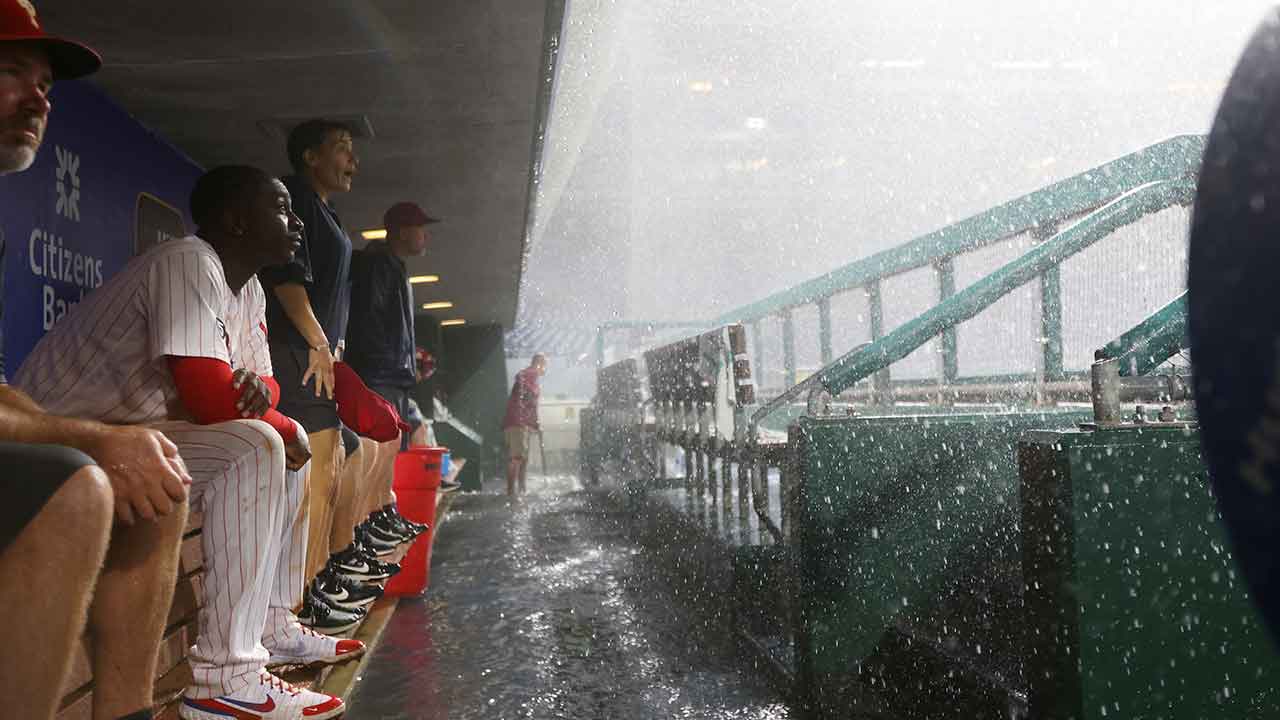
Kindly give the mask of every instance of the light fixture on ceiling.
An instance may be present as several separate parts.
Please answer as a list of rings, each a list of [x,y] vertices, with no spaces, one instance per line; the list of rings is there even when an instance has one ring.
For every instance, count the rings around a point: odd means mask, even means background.
[[[417,275],[409,277],[409,282],[412,284],[434,283],[439,281],[440,277],[437,275]]]
[[[453,326],[461,326],[466,324],[466,319],[451,319],[449,320],[441,321],[440,324],[442,327]]]
[[[422,310],[435,310],[452,308],[455,305],[449,301],[440,301],[436,302],[430,302],[422,305]]]
[[[925,59],[915,58],[909,59],[896,59],[884,60],[870,59],[864,60],[860,63],[862,67],[867,68],[898,69],[918,69],[925,66]]]
[[[725,169],[731,172],[757,172],[763,170],[768,167],[769,161],[767,157],[761,157],[755,159],[744,161],[735,160],[725,165]]]
[[[367,240],[381,240],[387,238],[387,231],[384,227],[379,229],[374,229],[366,230],[361,232],[362,237]]]
[[[747,117],[744,124],[748,130],[759,131],[766,129],[768,124],[766,119],[762,117]]]
[[[714,88],[712,82],[705,80],[697,80],[689,83],[689,90],[694,93],[703,94],[708,94],[712,92]]]

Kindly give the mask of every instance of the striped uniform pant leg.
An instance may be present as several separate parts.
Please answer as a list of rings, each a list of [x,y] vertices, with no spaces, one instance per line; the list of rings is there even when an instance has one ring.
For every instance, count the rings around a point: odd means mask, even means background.
[[[279,561],[281,533],[289,513],[284,448],[278,433],[263,421],[238,420],[204,426],[187,423],[165,423],[155,426],[176,444],[193,479],[191,491],[192,508],[203,512],[204,596],[199,616],[199,635],[188,656],[194,680],[187,693],[196,698],[231,694],[256,681],[269,656],[261,640]]]
[[[287,640],[283,633],[298,622],[294,610],[301,605],[305,585],[310,579],[305,576],[309,521],[309,514],[304,502],[311,463],[309,462],[297,471],[286,471],[287,514],[280,533],[280,555],[270,597],[268,613],[263,635],[263,642],[269,648],[282,646]],[[300,425],[297,432],[304,433]]]

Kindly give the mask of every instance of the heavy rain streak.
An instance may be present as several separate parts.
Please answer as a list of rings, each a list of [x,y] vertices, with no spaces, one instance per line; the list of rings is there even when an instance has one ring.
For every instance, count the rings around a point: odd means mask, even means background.
[[[434,645],[393,644],[375,656],[351,717],[383,695],[447,701],[450,718],[1280,718],[1280,662],[1237,548],[1203,458],[1187,332],[1190,219],[1204,196],[1197,180],[1228,83],[1270,2],[722,0],[718,2],[569,1],[545,88],[517,321],[505,336],[512,399],[545,359],[538,410],[543,424],[527,447],[530,493],[459,495],[433,566],[446,568],[424,603],[401,608],[392,629],[427,628]],[[406,688],[396,674],[428,663],[432,682]],[[1256,480],[1270,470],[1271,449],[1240,472]]]
[[[598,325],[612,321],[698,321],[714,319],[744,305],[1173,136],[1206,133],[1232,67],[1268,2],[947,2],[737,1],[698,3],[581,0],[570,4],[565,20],[516,330],[562,346],[566,357],[546,380],[550,392],[573,376],[565,392],[585,400],[594,389],[591,339]],[[927,274],[907,278],[886,308],[886,330],[927,308],[936,293]],[[811,306],[797,309],[799,363],[812,369],[818,365],[816,319]],[[856,322],[860,299],[836,297],[854,318],[835,318],[837,355],[863,340]],[[1141,252],[1129,250],[1126,292],[1141,293],[1149,278]],[[1117,332],[1127,329],[1099,309],[1095,318]],[[971,281],[1000,260],[993,258],[958,281]],[[608,360],[625,358],[627,350],[609,348]]]

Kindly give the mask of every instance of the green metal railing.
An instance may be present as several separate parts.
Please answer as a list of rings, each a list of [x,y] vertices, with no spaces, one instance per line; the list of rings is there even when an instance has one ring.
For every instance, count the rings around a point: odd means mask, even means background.
[[[1125,194],[1093,212],[1072,226],[1033,248],[1019,257],[874,342],[854,349],[827,365],[806,381],[794,386],[756,411],[752,418],[753,429],[768,415],[807,393],[822,390],[835,396],[862,380],[906,357],[930,340],[972,318],[1012,291],[1031,281],[1119,229],[1148,215],[1173,206],[1190,204],[1194,198],[1196,183],[1191,177],[1177,180],[1154,182]],[[1126,335],[1131,345],[1143,338],[1166,344],[1172,333],[1169,326],[1176,324],[1170,316],[1160,321],[1148,321]],[[1128,349],[1131,356],[1142,351],[1135,346]],[[1176,310],[1170,310],[1168,316],[1176,315]]]
[[[1028,194],[888,250],[870,256],[704,322],[676,323],[610,323],[599,327],[596,348],[598,366],[603,364],[606,332],[623,327],[695,327],[700,329],[733,323],[751,325],[755,376],[762,381],[766,377],[765,356],[760,321],[775,317],[781,321],[782,375],[786,388],[795,387],[797,379],[795,310],[811,305],[817,308],[819,357],[823,366],[829,366],[834,358],[832,297],[859,288],[867,294],[869,338],[874,342],[885,337],[885,303],[884,280],[929,266],[937,273],[940,303],[956,294],[955,258],[1025,233],[1040,243],[1056,235],[1059,227],[1150,184],[1195,179],[1205,143],[1204,136],[1177,136]],[[1064,380],[1062,328],[1061,284],[1057,262],[1040,265],[1041,289],[1040,293],[1043,378],[1047,381]],[[946,326],[940,332],[941,382],[962,382],[958,340],[954,326]],[[891,383],[887,365],[874,377],[877,389],[884,392]]]
[[[1139,376],[1147,374],[1179,353],[1187,346],[1187,297],[1186,292],[1095,353],[1095,360],[1118,360],[1120,376]]]
[[[1184,180],[1156,182],[1128,193],[1092,213],[1084,219],[1021,256],[869,345],[845,354],[817,374],[817,381],[835,396],[856,382],[904,358],[929,340],[975,316],[1001,298],[1122,227],[1131,224],[1144,216],[1175,205],[1191,203],[1195,189],[1194,182]]]
[[[1013,200],[984,212],[922,236],[895,248],[875,254],[750,304],[728,312],[712,321],[713,325],[754,322],[787,309],[815,303],[842,292],[865,287],[893,276],[924,267],[979,249],[1021,233],[1048,228],[1069,218],[1088,212],[1109,202],[1118,196],[1150,183],[1197,174],[1205,142],[1204,136],[1177,136]]]

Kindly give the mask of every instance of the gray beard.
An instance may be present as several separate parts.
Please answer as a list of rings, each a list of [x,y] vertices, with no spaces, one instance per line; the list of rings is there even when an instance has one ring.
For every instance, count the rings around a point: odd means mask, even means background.
[[[8,174],[21,172],[27,170],[33,163],[36,156],[35,150],[25,146],[0,146],[0,174]]]

